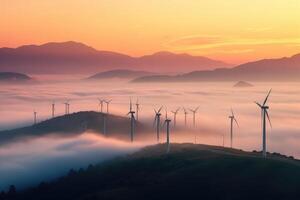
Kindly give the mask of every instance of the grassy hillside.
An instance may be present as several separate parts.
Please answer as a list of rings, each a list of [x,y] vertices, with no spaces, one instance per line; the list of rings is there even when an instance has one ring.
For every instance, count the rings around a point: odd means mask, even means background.
[[[259,153],[252,153],[212,146],[187,144],[172,144],[171,154],[165,155],[166,148],[164,144],[159,145],[148,147],[130,156],[114,160],[105,164],[95,166],[91,166],[87,169],[77,171],[71,170],[68,176],[62,178],[52,183],[43,183],[39,187],[26,191],[15,194],[12,193],[8,199],[24,199],[28,200],[35,199],[41,200],[60,199],[80,200],[101,199],[219,199],[242,200],[265,199],[298,199],[300,193],[299,189],[300,181],[300,163],[299,161],[276,154],[268,155],[268,159],[263,159]]]

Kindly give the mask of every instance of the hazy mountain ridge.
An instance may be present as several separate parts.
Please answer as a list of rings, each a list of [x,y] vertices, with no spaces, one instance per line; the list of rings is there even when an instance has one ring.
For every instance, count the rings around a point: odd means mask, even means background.
[[[40,122],[35,125],[9,130],[0,131],[0,144],[9,142],[15,140],[28,138],[38,136],[38,137],[43,136],[49,134],[56,134],[61,136],[65,136],[84,133],[86,131],[92,131],[96,133],[103,134],[103,113],[88,111],[81,111],[83,112],[74,113],[67,115],[60,116]],[[130,119],[126,117],[122,117],[109,114],[106,121],[107,131],[107,135],[110,136],[116,137],[120,139],[129,140],[130,126]],[[149,128],[138,121],[136,125],[136,130],[143,133],[149,131]]]
[[[300,81],[300,53],[288,58],[270,59],[266,59],[253,62],[246,63],[233,68],[221,68],[213,70],[195,71],[181,75],[164,77],[158,76],[147,76],[138,78],[132,82],[175,82],[202,81],[238,81],[242,80],[247,81]]]
[[[112,70],[98,73],[87,78],[88,79],[96,80],[107,79],[117,78],[122,79],[130,79],[139,77],[144,76],[154,75],[155,73],[144,71],[137,71],[129,70],[123,69],[125,70],[119,69],[115,70]]]
[[[16,48],[0,48],[0,71],[13,71],[27,73],[95,73],[101,71],[116,69],[127,69],[165,72],[182,70],[186,72],[198,69],[208,69],[229,66],[229,65],[223,62],[214,60],[199,56],[193,56],[185,54],[161,53],[153,53],[155,54],[139,57],[134,57],[115,52],[107,51],[100,51],[81,43],[70,41],[69,42],[55,43],[54,42],[41,45],[27,45]]]
[[[33,79],[29,76],[25,74],[12,72],[0,72],[0,81],[9,82],[17,82],[22,81],[20,82],[27,81],[31,80]]]

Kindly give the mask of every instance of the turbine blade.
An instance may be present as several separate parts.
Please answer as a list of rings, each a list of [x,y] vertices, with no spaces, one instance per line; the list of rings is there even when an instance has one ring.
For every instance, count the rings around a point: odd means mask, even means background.
[[[266,112],[265,110],[267,118],[269,122],[271,128],[272,128],[272,124],[267,110]]]
[[[132,111],[132,102],[130,97],[130,111]]]
[[[163,106],[161,106],[158,111],[159,114],[161,110],[162,110]]]
[[[196,113],[200,107],[199,105],[195,110]]]
[[[267,97],[266,97],[264,102],[263,105],[265,105],[266,104],[272,90],[271,88],[270,91],[268,93]]]
[[[238,120],[237,122],[236,118],[233,118],[238,127],[239,127]]]
[[[257,102],[253,102],[256,104],[261,108],[262,108],[262,105]]]

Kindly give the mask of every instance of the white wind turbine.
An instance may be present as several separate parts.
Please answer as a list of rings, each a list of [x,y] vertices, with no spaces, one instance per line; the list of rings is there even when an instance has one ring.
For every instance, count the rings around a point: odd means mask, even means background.
[[[156,124],[157,142],[159,143],[160,135],[160,126],[161,124],[160,119],[161,113],[160,113],[163,107],[161,107],[157,110],[154,109],[155,112],[155,116],[153,126]]]
[[[239,128],[239,125],[234,114],[233,110],[231,108],[231,115],[229,116],[230,122],[230,145],[231,149],[233,146],[233,129],[234,121]]]
[[[171,121],[168,117],[167,110],[166,112],[166,116],[165,121],[163,125],[164,127],[166,124],[166,135],[167,133],[166,137],[167,151],[168,154],[170,150],[170,125]]]
[[[69,109],[70,107],[69,100],[68,100],[64,103],[65,107],[65,113],[66,115],[69,114]]]
[[[262,105],[260,103],[256,102],[255,103],[259,106],[261,110],[262,124],[262,149],[263,157],[266,157],[267,155],[266,138],[266,119],[268,119],[271,129],[272,127],[272,126],[268,112],[269,106],[266,105],[267,102],[269,97],[272,90],[270,90],[264,101]]]
[[[140,107],[139,100],[138,97],[135,105],[136,105],[136,119],[138,122],[139,118],[139,113]]]
[[[106,104],[106,111],[108,115],[109,113],[109,105],[112,100],[104,100],[104,101]]]
[[[196,125],[196,114],[199,108],[199,105],[197,108],[193,109],[189,109],[193,114],[193,126],[195,129]]]
[[[184,108],[183,107],[185,117],[184,121],[185,123],[185,127],[187,127],[187,115],[188,113],[186,109]]]
[[[173,123],[174,129],[176,127],[176,123],[177,115],[180,109],[180,107],[178,108],[174,111],[170,111],[173,113],[174,122]]]
[[[107,136],[107,114],[106,113],[102,113],[103,119],[103,135],[106,136]]]
[[[52,105],[52,118],[56,117],[55,116],[55,102],[53,100]]]
[[[130,139],[132,143],[134,141],[135,127],[135,119],[134,115],[135,113],[132,109],[132,103],[130,98],[130,109],[127,115],[130,115],[131,123]]]
[[[35,111],[33,112],[34,118],[34,125],[38,124],[37,123],[37,112]]]
[[[98,98],[100,108],[100,112],[103,113],[103,105],[105,101],[105,100]]]

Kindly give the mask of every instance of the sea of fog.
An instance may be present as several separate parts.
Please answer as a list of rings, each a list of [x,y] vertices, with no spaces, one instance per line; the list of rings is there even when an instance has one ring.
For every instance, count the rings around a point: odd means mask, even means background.
[[[218,83],[168,83],[134,84],[119,80],[92,82],[87,82],[76,80],[53,80],[49,77],[45,82],[42,77],[36,77],[39,82],[35,84],[25,85],[0,85],[0,96],[1,100],[0,109],[1,114],[0,123],[0,129],[3,130],[33,124],[33,110],[38,113],[38,121],[44,120],[51,117],[51,104],[55,100],[56,108],[56,115],[64,115],[64,102],[70,99],[70,111],[75,112],[83,110],[90,110],[99,111],[100,107],[97,98],[111,99],[110,112],[117,115],[126,116],[130,97],[134,103],[138,97],[140,105],[140,121],[147,123],[153,123],[154,113],[153,108],[159,108],[162,104],[169,111],[174,110],[178,107],[193,108],[200,106],[196,118],[196,127],[192,133],[183,127],[184,117],[182,109],[178,114],[177,122],[181,129],[181,133],[174,134],[171,138],[172,142],[193,142],[217,145],[223,145],[223,135],[225,146],[229,145],[229,122],[230,109],[233,109],[240,126],[234,128],[234,147],[250,151],[261,149],[261,114],[259,109],[253,101],[263,101],[269,89],[274,89],[269,98],[270,114],[273,127],[268,126],[267,141],[268,151],[282,153],[300,158],[300,129],[299,125],[300,117],[300,83],[252,83],[255,87],[247,88],[234,88],[232,82]],[[21,185],[23,179],[18,180],[20,169],[26,170],[35,169],[23,177],[46,175],[52,173],[51,165],[60,166],[65,170],[73,166],[83,166],[83,162],[79,162],[81,156],[89,158],[85,155],[91,155],[90,159],[84,160],[85,163],[101,161],[102,158],[109,158],[129,152],[138,147],[122,145],[119,147],[107,141],[103,147],[103,139],[86,136],[81,137],[49,142],[49,146],[40,144],[50,139],[41,138],[34,141],[14,144],[0,147],[0,189],[3,184],[3,174],[6,174],[6,182],[19,180]],[[97,146],[87,150],[80,147],[89,145],[96,140]],[[188,128],[192,128],[192,114],[188,113]],[[70,146],[71,151],[66,150],[60,146]],[[44,167],[46,162],[47,166],[40,172],[36,170]],[[9,176],[8,172],[12,173],[17,172],[15,176]],[[66,159],[70,165],[64,165]],[[25,151],[29,146],[34,148]],[[172,117],[170,111],[168,116]],[[75,158],[79,160],[76,164]]]

